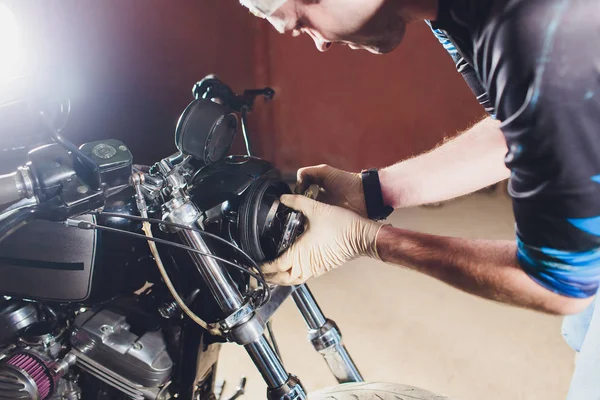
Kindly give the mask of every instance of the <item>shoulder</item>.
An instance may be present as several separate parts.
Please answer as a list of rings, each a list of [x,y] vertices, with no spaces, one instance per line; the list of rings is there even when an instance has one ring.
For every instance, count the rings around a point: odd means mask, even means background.
[[[448,53],[453,56],[457,54],[457,50],[455,46],[451,40],[448,34],[440,29],[433,27],[431,21],[425,20],[426,23],[430,28],[433,34]]]
[[[568,41],[573,44],[586,37],[598,35],[597,18],[600,13],[600,3],[596,0],[513,0],[500,2],[490,10],[489,15],[479,29],[478,39],[482,42],[490,39],[505,48],[535,50],[540,51],[549,50],[558,37],[562,41]],[[519,54],[523,56],[528,54]]]

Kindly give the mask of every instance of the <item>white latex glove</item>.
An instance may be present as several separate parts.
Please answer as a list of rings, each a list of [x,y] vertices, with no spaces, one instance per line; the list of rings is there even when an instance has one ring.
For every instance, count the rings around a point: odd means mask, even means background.
[[[383,224],[369,220],[349,210],[329,205],[298,195],[285,195],[281,197],[281,202],[287,206],[303,213],[307,219],[307,224],[304,232],[296,242],[277,259],[267,264],[263,265],[262,269],[271,283],[282,285],[298,285],[313,277],[317,277],[355,258],[366,256],[379,259],[376,246],[377,235]]]
[[[319,186],[319,194],[317,198],[321,202],[336,206],[340,206],[353,211],[367,218],[367,214],[362,181],[360,174],[343,171],[332,167],[328,165],[323,164],[317,166],[307,167],[299,169],[297,175],[297,182],[296,193],[302,194],[313,184]]]

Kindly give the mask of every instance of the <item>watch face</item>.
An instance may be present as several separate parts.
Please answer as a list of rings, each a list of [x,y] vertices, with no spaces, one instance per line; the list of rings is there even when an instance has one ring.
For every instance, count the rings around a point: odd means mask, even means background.
[[[109,159],[116,155],[117,151],[115,147],[102,143],[103,144],[99,144],[92,149],[92,154],[97,157],[103,159]]]

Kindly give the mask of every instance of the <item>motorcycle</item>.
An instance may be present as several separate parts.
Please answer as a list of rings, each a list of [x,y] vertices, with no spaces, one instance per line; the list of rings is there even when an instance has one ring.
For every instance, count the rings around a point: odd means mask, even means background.
[[[213,75],[193,85],[193,99],[180,116],[174,136],[178,151],[150,166],[135,165],[127,145],[117,140],[103,140],[76,146],[63,138],[58,121],[70,112],[69,102],[60,102],[57,113],[41,108],[38,116],[51,141],[29,151],[27,163],[8,175],[0,176],[0,384],[0,399],[74,400],[79,399],[182,399],[221,400],[221,386],[215,381],[220,346],[228,341],[244,347],[267,385],[267,400],[319,399],[446,399],[415,387],[385,383],[366,383],[342,341],[340,328],[323,313],[307,285],[288,287],[269,285],[259,264],[277,257],[301,235],[304,228],[303,215],[280,204],[279,197],[292,191],[272,164],[252,155],[247,122],[257,97],[273,98],[273,89],[247,90],[239,95]],[[269,322],[280,305],[291,296],[307,325],[309,341],[324,359],[340,385],[308,394],[300,379],[285,369]],[[229,155],[234,138],[241,128],[247,155]],[[231,400],[244,394],[244,382]]]

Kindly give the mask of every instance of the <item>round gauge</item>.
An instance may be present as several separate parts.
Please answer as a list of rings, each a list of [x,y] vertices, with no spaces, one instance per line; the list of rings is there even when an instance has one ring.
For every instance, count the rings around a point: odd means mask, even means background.
[[[234,138],[237,127],[237,118],[232,114],[228,114],[219,119],[214,125],[206,147],[205,148],[205,160],[208,163],[212,163],[223,159],[228,153]]]
[[[177,126],[175,138],[178,149],[185,155],[190,155],[208,165],[221,160],[227,156],[238,128],[238,117],[226,107],[206,99],[198,99],[190,103],[180,118]]]
[[[109,159],[116,155],[117,151],[115,147],[102,143],[103,144],[99,144],[92,149],[92,154],[99,158],[104,159]]]

